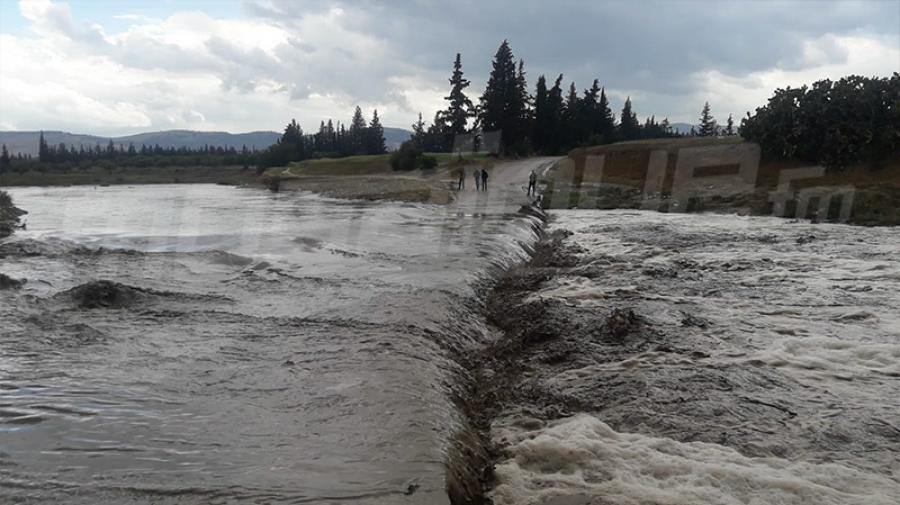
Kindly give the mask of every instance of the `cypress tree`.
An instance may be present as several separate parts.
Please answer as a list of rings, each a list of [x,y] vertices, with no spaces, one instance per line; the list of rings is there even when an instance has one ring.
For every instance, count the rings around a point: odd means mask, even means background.
[[[725,134],[729,136],[735,135],[734,134],[734,123],[733,119],[732,114],[729,114],[726,125]]]
[[[458,52],[454,63],[453,72],[449,81],[451,88],[450,95],[444,98],[450,103],[444,115],[447,120],[449,133],[454,134],[466,134],[468,118],[474,115],[474,107],[471,101],[464,92],[465,88],[469,86],[470,82],[463,77],[463,73],[461,69],[461,56]]]

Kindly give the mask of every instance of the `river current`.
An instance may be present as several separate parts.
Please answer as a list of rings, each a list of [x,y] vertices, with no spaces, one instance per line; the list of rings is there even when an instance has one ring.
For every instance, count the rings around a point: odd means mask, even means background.
[[[158,185],[130,187],[21,188],[10,191],[17,204],[28,210],[27,229],[0,244],[0,273],[28,281],[19,289],[0,290],[0,501],[7,503],[341,503],[446,503],[445,460],[462,417],[454,403],[463,370],[455,356],[487,337],[479,292],[496,272],[523,259],[537,239],[538,220],[518,213],[524,198],[518,186],[467,193],[453,206],[334,200],[296,192],[279,193],[214,185]]]

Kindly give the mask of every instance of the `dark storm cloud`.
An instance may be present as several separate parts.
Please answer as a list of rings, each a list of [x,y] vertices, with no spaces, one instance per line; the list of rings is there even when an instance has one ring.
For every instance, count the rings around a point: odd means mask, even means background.
[[[775,67],[787,70],[801,69],[807,63],[803,58],[803,42],[828,34],[859,33],[897,35],[900,18],[900,3],[891,0],[872,2],[799,1],[795,2],[715,2],[711,0],[682,1],[604,2],[522,0],[501,2],[457,1],[376,2],[363,0],[256,0],[247,2],[249,12],[283,24],[336,7],[343,10],[342,27],[355,32],[371,34],[388,43],[405,61],[423,69],[447,72],[455,52],[462,52],[466,71],[476,79],[485,79],[492,54],[502,39],[509,38],[516,56],[524,58],[531,81],[542,73],[552,76],[564,72],[585,88],[594,76],[607,86],[668,94],[688,92],[692,86],[691,77],[695,72],[713,69],[736,77]],[[838,48],[824,53],[831,63],[841,63],[847,55]]]

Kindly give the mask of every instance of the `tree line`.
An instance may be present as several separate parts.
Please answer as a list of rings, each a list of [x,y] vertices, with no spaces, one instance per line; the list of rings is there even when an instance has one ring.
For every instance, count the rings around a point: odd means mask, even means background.
[[[64,144],[50,145],[45,141],[43,131],[38,138],[38,157],[22,154],[10,155],[5,144],[0,149],[0,173],[11,171],[22,173],[30,170],[53,171],[89,170],[94,167],[111,171],[118,167],[143,168],[205,166],[256,166],[258,171],[274,166],[284,166],[291,162],[312,158],[335,157],[369,154],[384,154],[386,150],[383,127],[375,109],[371,120],[367,124],[360,107],[356,108],[348,128],[339,122],[336,127],[332,120],[322,121],[318,133],[305,134],[295,119],[290,122],[277,142],[264,150],[248,149],[245,145],[240,150],[230,147],[205,146],[200,148],[148,146],[116,145],[111,139],[105,147],[99,143],[95,146],[77,146]]]
[[[595,78],[591,87],[580,92],[573,81],[564,89],[564,74],[559,74],[551,85],[543,74],[538,77],[533,94],[529,91],[523,59],[516,59],[508,42],[504,40],[494,55],[491,72],[485,88],[476,105],[467,95],[466,89],[470,84],[462,70],[461,55],[457,53],[449,81],[450,91],[446,98],[448,108],[437,111],[430,125],[426,125],[420,112],[417,122],[412,125],[412,144],[419,150],[431,152],[450,152],[461,134],[474,136],[476,149],[479,137],[489,131],[499,132],[501,150],[506,154],[526,155],[533,153],[555,155],[579,146],[611,143],[617,141],[676,136],[666,119],[659,121],[653,116],[647,117],[643,123],[639,122],[630,97],[626,101],[617,122],[604,89]]]
[[[247,168],[256,163],[259,152],[244,145],[240,150],[233,147],[221,147],[206,145],[198,148],[178,147],[162,147],[157,144],[153,146],[142,144],[138,147],[133,144],[126,146],[116,144],[110,139],[105,146],[99,143],[93,146],[59,144],[55,145],[47,144],[42,131],[38,140],[38,156],[19,153],[11,156],[5,144],[0,147],[0,173],[11,171],[21,173],[31,170],[44,171],[66,171],[79,170],[85,171],[95,168],[105,169],[111,171],[118,167],[131,167],[136,168],[241,165]]]
[[[384,136],[384,130],[376,109],[373,113],[371,120],[367,123],[359,106],[357,106],[348,127],[339,122],[336,126],[332,120],[322,121],[317,132],[310,134],[304,133],[297,121],[293,120],[286,126],[282,135],[276,143],[260,153],[257,165],[260,170],[270,167],[286,165],[291,162],[314,158],[334,158],[358,155],[374,155],[387,153]]]
[[[759,143],[765,157],[780,159],[796,159],[838,170],[861,163],[877,166],[900,153],[900,74],[895,72],[890,78],[869,78],[853,75],[834,81],[826,79],[815,82],[809,87],[777,89],[767,103],[742,120],[740,133],[744,139]]]

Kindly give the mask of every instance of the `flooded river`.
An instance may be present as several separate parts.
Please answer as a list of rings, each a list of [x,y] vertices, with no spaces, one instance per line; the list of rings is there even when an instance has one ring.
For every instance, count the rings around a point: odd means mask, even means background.
[[[459,356],[499,336],[484,323],[484,292],[501,271],[525,258],[538,239],[539,220],[519,213],[523,199],[520,181],[537,162],[523,162],[512,176],[495,175],[490,193],[469,192],[451,206],[332,200],[312,195],[206,185],[87,188],[18,188],[11,192],[17,204],[28,210],[27,229],[0,244],[0,273],[27,283],[0,293],[0,503],[294,503],[447,504],[446,467],[455,434],[466,423],[457,404],[467,371]],[[895,504],[900,490],[900,236],[895,229],[812,224],[777,219],[626,211],[554,211],[550,229],[572,231],[563,244],[576,261],[554,268],[527,303],[556,303],[560,335],[536,345],[522,365],[521,404],[504,405],[491,430],[501,451],[493,499],[499,504]],[[638,330],[612,341],[600,330],[611,308],[634,310]]]
[[[478,289],[498,270],[523,259],[537,238],[538,220],[517,213],[525,198],[517,184],[483,193],[467,192],[456,206],[332,200],[302,193],[280,193],[211,185],[160,185],[131,187],[18,188],[10,192],[18,205],[28,210],[27,230],[0,244],[0,273],[27,281],[21,288],[0,290],[0,501],[7,503],[336,503],[446,503],[445,460],[461,416],[454,403],[462,369],[455,360],[457,352],[486,338]]]
[[[550,233],[567,231],[561,247],[565,258],[526,300],[560,323],[553,339],[532,344],[522,376],[523,401],[494,423],[494,436],[505,452],[499,467],[495,504],[724,505],[894,505],[900,502],[900,231],[894,227],[869,228],[765,217],[701,214],[663,214],[655,212],[562,210],[553,212]],[[616,320],[626,330],[610,336],[608,315],[615,310],[634,315]]]

